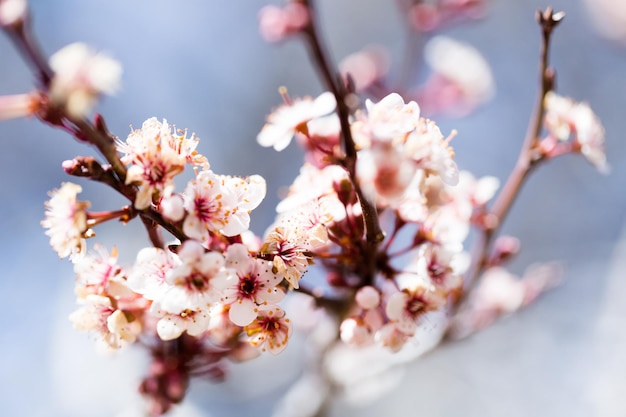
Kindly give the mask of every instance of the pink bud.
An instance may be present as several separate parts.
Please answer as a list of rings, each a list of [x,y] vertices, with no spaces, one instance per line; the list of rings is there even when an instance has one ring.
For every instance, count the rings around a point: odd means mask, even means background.
[[[0,0],[0,27],[6,27],[15,25],[19,24],[24,21],[27,15],[27,4],[26,0]]]
[[[372,309],[376,307],[380,304],[380,295],[378,291],[374,287],[370,286],[365,286],[358,290],[355,297],[357,304],[362,308],[366,310]]]
[[[39,97],[33,93],[28,94],[24,94],[5,96],[0,96],[0,120],[5,120],[29,116],[34,114],[37,110],[39,106]],[[0,8],[3,3],[0,3]]]
[[[436,6],[429,4],[417,4],[411,8],[409,15],[410,21],[415,30],[422,32],[428,32],[437,28],[440,23],[441,18]]]
[[[279,7],[273,5],[269,5],[262,8],[259,13],[259,28],[261,36],[268,42],[277,42],[283,39],[287,33],[287,25],[288,25],[286,13]]]
[[[301,30],[305,28],[308,24],[310,20],[309,11],[307,7],[301,3],[297,2],[291,2],[285,6],[284,11],[288,28],[291,33],[296,32]]]

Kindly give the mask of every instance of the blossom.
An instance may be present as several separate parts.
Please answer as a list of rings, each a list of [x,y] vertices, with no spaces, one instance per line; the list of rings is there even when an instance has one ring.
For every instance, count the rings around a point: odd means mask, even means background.
[[[379,291],[375,288],[371,286],[365,286],[360,288],[355,295],[355,300],[358,305],[362,308],[367,310],[372,309],[376,307],[380,304],[380,295]]]
[[[0,0],[0,27],[6,27],[19,24],[24,21],[28,13],[28,6],[26,0]]]
[[[210,316],[208,312],[204,311],[195,311],[187,309],[177,314],[168,313],[161,310],[159,303],[153,303],[151,307],[151,312],[157,316],[161,317],[157,323],[156,329],[159,337],[163,340],[172,340],[180,337],[184,331],[191,336],[198,336],[207,330],[210,322]]]
[[[431,285],[425,278],[413,273],[403,273],[396,278],[400,290],[389,295],[386,301],[385,312],[390,321],[394,322],[398,330],[410,336],[414,334],[419,320],[427,313],[439,309],[445,304],[446,298]]]
[[[453,186],[457,184],[459,180],[459,171],[454,159],[454,152],[449,143],[456,133],[455,131],[445,139],[438,126],[433,121],[422,118],[416,128],[411,132],[407,138],[403,149],[407,156],[413,160],[420,169],[424,169],[428,174],[440,176],[445,183]]]
[[[280,307],[274,306],[260,306],[257,318],[250,324],[243,328],[248,338],[247,342],[263,351],[269,350],[273,354],[279,354],[286,346],[289,338],[292,332],[292,327],[289,319],[285,317],[285,313]]]
[[[285,295],[282,289],[276,287],[282,281],[281,277],[272,272],[273,266],[272,262],[254,258],[249,254],[246,246],[242,244],[234,244],[228,247],[226,255],[226,266],[234,270],[236,274],[224,275],[214,280],[214,285],[221,290],[222,296],[220,300],[224,305],[229,305],[229,319],[238,326],[247,326],[257,317],[258,305],[272,305],[278,303]]]
[[[166,287],[161,297],[155,300],[159,302],[162,310],[169,313],[178,314],[186,310],[197,311],[208,311],[220,297],[213,283],[214,279],[225,279],[225,275],[232,274],[231,270],[225,269],[225,261],[222,254],[212,251],[206,252],[199,242],[192,240],[187,240],[179,247],[177,255],[181,263],[168,271],[165,277]]]
[[[226,176],[221,176],[222,185],[227,189],[232,190],[236,197],[236,201],[226,221],[225,225],[220,232],[227,236],[235,236],[243,233],[249,229],[250,217],[251,211],[257,207],[265,197],[266,193],[266,182],[264,178],[258,175],[253,175],[245,178]]]
[[[308,268],[310,257],[307,253],[312,249],[308,237],[304,232],[304,230],[286,220],[280,226],[276,226],[267,236],[261,249],[261,253],[273,256],[273,271],[288,281],[291,287],[295,288],[299,288],[299,280]]]
[[[128,288],[125,277],[125,273],[122,267],[117,264],[118,256],[116,247],[110,253],[104,248],[97,246],[95,252],[86,255],[77,261],[74,266],[74,272],[76,273],[77,289],[77,294],[79,298],[83,298],[90,294],[96,294],[105,296],[120,297],[132,295],[132,291]]]
[[[106,55],[101,53],[96,53],[83,43],[73,43],[63,48],[52,55],[49,62],[54,74],[50,88],[50,97],[53,103],[65,107],[70,116],[77,118],[85,116],[90,110],[101,93],[113,94],[118,90],[122,69],[119,63]]]
[[[368,147],[372,146],[378,142],[390,142],[394,144],[403,140],[405,135],[415,129],[420,119],[420,110],[419,106],[416,102],[412,101],[405,103],[403,98],[397,93],[391,93],[376,103],[366,99],[366,114],[360,112],[356,122],[352,124],[351,129],[353,133],[354,139],[360,147]]]
[[[0,96],[0,121],[33,115],[38,109],[40,102],[40,98],[38,94],[31,93],[29,94],[22,94],[6,96]]]
[[[357,172],[358,180],[367,198],[379,206],[391,205],[393,207],[397,206],[396,202],[409,190],[409,186],[419,174],[418,169],[414,162],[405,156],[401,150],[390,146],[385,146],[362,150],[357,161]]]
[[[609,169],[604,148],[605,132],[601,123],[587,103],[576,102],[569,98],[560,96],[553,92],[548,92],[545,97],[545,110],[544,123],[549,133],[562,141],[568,140],[572,134],[576,143],[580,148],[581,153],[602,173],[608,173]]]
[[[113,307],[110,298],[93,294],[86,297],[84,301],[85,305],[70,315],[70,319],[77,330],[82,331],[94,331],[100,334],[99,342],[105,347],[116,349],[135,341],[141,330],[141,325],[137,320],[129,321],[124,312]]]
[[[300,169],[300,173],[289,188],[289,194],[279,202],[276,208],[277,213],[285,213],[292,212],[307,204],[317,201],[326,196],[331,197],[323,204],[328,207],[329,215],[338,222],[345,216],[345,210],[342,205],[338,200],[334,185],[348,179],[346,171],[337,165],[330,165],[320,169],[306,162]],[[336,203],[330,201],[334,199]]]
[[[171,270],[181,264],[181,260],[168,250],[152,247],[148,247],[140,250],[136,258],[135,264],[128,274],[127,281],[128,286],[134,291],[142,295],[149,300],[157,300],[163,297],[168,288],[166,277]]]
[[[83,190],[79,185],[67,182],[63,183],[61,187],[50,192],[50,200],[45,204],[46,208],[46,217],[40,224],[47,229],[46,235],[50,237],[50,244],[62,259],[69,256],[73,263],[83,256],[86,248],[85,236],[88,230],[88,216],[86,210],[90,204],[86,202],[77,201],[77,194]]]
[[[206,158],[196,155],[195,148],[197,141],[193,138],[188,138],[174,135],[169,124],[164,120],[162,124],[155,118],[150,118],[143,123],[141,129],[134,130],[124,142],[118,141],[118,150],[123,153],[122,162],[131,165],[126,175],[126,184],[134,184],[140,187],[134,203],[135,208],[142,210],[150,206],[153,200],[160,196],[168,196],[174,188],[173,178],[184,170],[184,166],[188,162],[202,166],[208,165]]]
[[[361,92],[366,90],[370,87],[374,86],[383,81],[389,71],[390,65],[390,59],[389,52],[383,47],[379,45],[373,45],[349,55],[342,59],[339,65],[340,72],[344,77],[349,74],[352,78],[354,82],[356,92]]]
[[[450,291],[458,289],[463,284],[462,275],[466,267],[461,260],[465,259],[461,254],[449,247],[427,243],[419,247],[416,263],[417,273],[424,277],[428,277],[435,288],[435,291],[439,291],[443,297],[447,297]]]
[[[302,30],[309,22],[310,18],[308,8],[304,5],[298,2],[291,2],[281,8],[273,5],[268,5],[262,8],[259,14],[260,33],[265,40],[269,42],[276,42],[282,40],[288,35]]]
[[[210,232],[217,232],[226,227],[232,214],[238,203],[238,197],[234,190],[224,185],[222,178],[208,170],[199,172],[195,180],[190,182],[183,193],[184,207],[187,212],[183,225],[183,231],[187,236],[205,243],[209,242]]]
[[[477,106],[487,101],[493,97],[495,89],[495,84],[489,65],[478,51],[470,45],[445,36],[435,36],[429,40],[425,46],[424,53],[425,60],[434,72],[420,92],[420,101],[430,113],[439,112],[450,112],[456,115],[466,114]]]
[[[257,137],[257,142],[262,146],[266,147],[273,146],[276,151],[281,151],[287,147],[296,132],[306,132],[306,124],[313,119],[330,114],[335,109],[336,103],[334,96],[330,92],[326,92],[314,99],[308,97],[297,99],[279,107],[271,114],[267,118],[267,122]]]

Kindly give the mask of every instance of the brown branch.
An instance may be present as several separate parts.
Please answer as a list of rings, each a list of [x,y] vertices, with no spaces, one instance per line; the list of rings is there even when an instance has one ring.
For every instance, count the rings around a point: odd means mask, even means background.
[[[455,313],[477,282],[479,276],[487,266],[493,239],[501,227],[513,204],[520,192],[522,185],[539,162],[543,161],[542,156],[536,152],[539,140],[544,112],[544,102],[545,96],[554,86],[555,75],[553,70],[548,66],[550,41],[553,30],[564,17],[564,12],[554,13],[550,6],[543,12],[538,10],[536,18],[542,30],[542,41],[540,55],[540,89],[525,138],[516,164],[493,205],[490,213],[497,221],[494,226],[484,228],[472,252],[473,263],[465,278],[465,288],[456,299],[452,301],[451,313]]]
[[[375,275],[375,256],[378,246],[384,240],[384,233],[381,229],[376,208],[373,202],[368,201],[364,194],[356,177],[357,149],[351,133],[349,117],[351,112],[346,100],[350,94],[339,74],[333,70],[323,44],[316,25],[313,1],[305,0],[301,2],[309,9],[309,23],[302,31],[309,46],[312,59],[324,82],[333,94],[337,104],[337,114],[340,121],[345,155],[342,161],[342,165],[346,170],[353,185],[362,210],[365,229],[365,242],[362,255],[364,260],[368,262],[368,276],[364,277],[365,282],[371,282]]]

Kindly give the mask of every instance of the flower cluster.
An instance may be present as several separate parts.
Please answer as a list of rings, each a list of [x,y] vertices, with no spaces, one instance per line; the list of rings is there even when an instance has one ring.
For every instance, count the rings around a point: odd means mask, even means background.
[[[106,346],[116,348],[135,341],[139,336],[156,334],[164,341],[176,339],[184,333],[209,340],[236,351],[244,342],[275,353],[284,349],[291,331],[289,320],[277,304],[286,295],[284,282],[297,283],[288,249],[270,233],[262,252],[243,243],[249,231],[250,213],[265,198],[266,188],[264,179],[256,175],[245,178],[219,175],[210,170],[208,160],[196,151],[198,139],[183,132],[174,132],[167,122],[151,118],[124,140],[117,140],[117,146],[123,163],[128,166],[125,183],[138,188],[132,210],[153,210],[163,216],[184,239],[165,248],[153,247],[141,249],[132,268],[123,268],[117,264],[117,249],[110,254],[101,248],[94,253],[86,253],[87,232],[98,215],[87,211],[90,204],[76,200],[81,188],[68,182],[52,194],[43,224],[48,230],[52,245],[61,257],[70,257],[75,266],[78,301],[84,305],[70,317],[77,329],[96,331]],[[175,191],[174,177],[183,172],[187,164],[193,168],[195,176],[179,194]],[[226,312],[230,325],[219,324],[219,316]],[[288,258],[282,269],[276,266],[281,256]]]
[[[347,172],[332,162],[342,158],[338,146],[318,146],[336,142],[337,132],[329,129],[326,137],[316,127],[320,122],[327,123],[328,116],[301,115],[297,131],[293,131],[309,154],[306,160],[318,162],[305,164],[286,197],[278,207],[279,215],[263,250],[274,257],[275,270],[290,270],[289,284],[298,289],[297,279],[311,258],[319,258],[328,272],[328,283],[333,287],[355,291],[354,309],[341,325],[341,337],[345,342],[361,345],[376,342],[397,351],[411,337],[426,314],[444,307],[449,296],[461,288],[463,272],[467,264],[462,245],[469,231],[470,222],[477,220],[498,187],[497,179],[490,177],[477,180],[467,172],[458,172],[450,142],[451,136],[445,138],[434,122],[420,117],[420,107],[414,102],[407,103],[397,94],[391,94],[376,103],[367,100],[365,109],[356,113],[351,122],[351,129],[357,148],[356,184],[391,229],[387,238],[372,256],[372,264],[364,264],[363,213],[359,199]],[[270,116],[263,132],[286,123],[298,109],[287,104]],[[271,145],[264,133],[257,138],[262,145]],[[311,103],[319,102],[327,93]]]

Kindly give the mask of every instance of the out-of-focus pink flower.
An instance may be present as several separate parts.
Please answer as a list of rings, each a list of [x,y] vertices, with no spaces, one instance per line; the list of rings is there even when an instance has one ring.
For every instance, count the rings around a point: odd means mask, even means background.
[[[288,35],[296,33],[305,28],[308,23],[310,18],[308,8],[304,5],[298,2],[290,2],[282,8],[274,5],[269,5],[262,8],[259,13],[259,29],[262,37],[269,42],[277,42],[282,40]]]
[[[349,74],[353,79],[356,92],[361,92],[376,83],[382,81],[389,71],[390,65],[390,60],[388,51],[381,46],[375,45],[349,55],[342,60],[339,65],[340,72],[344,77]]]
[[[429,114],[445,112],[454,115],[464,115],[493,97],[495,89],[494,82],[489,65],[478,51],[468,44],[457,41],[447,37],[436,36],[426,44],[424,54],[426,62],[433,69],[433,74],[420,90],[418,95],[420,103]]]
[[[82,202],[77,200],[77,194],[83,190],[78,184],[69,183],[63,183],[60,188],[50,192],[51,199],[46,204],[46,217],[40,224],[47,229],[46,235],[50,237],[50,243],[53,248],[61,258],[70,257],[70,261],[77,262],[85,253],[86,248],[85,235],[88,229],[86,209],[91,205],[87,202]]]
[[[18,24],[21,22],[23,22],[27,15],[28,11],[27,0],[0,0],[0,27],[6,27]]]
[[[55,104],[64,107],[70,116],[78,118],[85,116],[92,108],[100,94],[114,94],[118,91],[122,70],[121,64],[102,53],[96,53],[83,43],[74,43],[63,48],[51,56],[49,64],[55,73],[50,88],[50,99]]]
[[[586,5],[595,27],[598,32],[607,38],[612,40],[621,42],[626,44],[626,3],[622,0],[585,0]]]
[[[0,96],[0,121],[5,120],[29,116],[34,114],[38,109],[40,102],[39,95],[31,93],[29,94],[22,94],[6,96]]]
[[[605,131],[600,121],[586,102],[576,102],[569,98],[560,96],[552,91],[545,95],[545,111],[544,122],[549,134],[561,141],[566,141],[572,137],[583,155],[602,173],[608,173],[610,168],[606,160],[605,147]]]
[[[306,124],[313,119],[328,115],[335,109],[336,103],[334,96],[329,92],[325,92],[315,99],[308,97],[294,100],[277,108],[274,112],[267,117],[267,123],[257,136],[257,142],[262,146],[267,147],[272,146],[277,151],[281,151],[287,147],[291,141],[295,133],[301,131],[306,131]]]
[[[204,311],[185,310],[177,314],[173,314],[161,311],[159,303],[152,303],[151,313],[161,317],[157,324],[156,330],[159,337],[163,340],[172,340],[180,337],[184,331],[191,336],[198,336],[205,332],[208,328],[210,323],[210,316],[208,312]]]
[[[138,320],[129,321],[124,312],[113,307],[110,298],[93,294],[86,297],[84,301],[85,305],[70,315],[70,319],[76,329],[80,331],[87,331],[99,333],[100,337],[98,340],[100,347],[107,349],[117,349],[127,344],[133,343],[141,331],[141,324]]]

